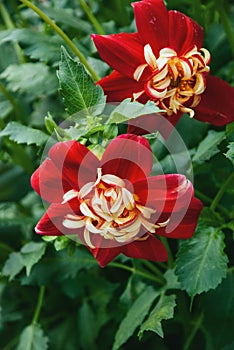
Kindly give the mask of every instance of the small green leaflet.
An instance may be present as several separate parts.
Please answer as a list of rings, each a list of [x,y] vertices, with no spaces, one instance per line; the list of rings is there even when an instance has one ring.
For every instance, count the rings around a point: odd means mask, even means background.
[[[61,48],[61,60],[58,72],[57,72],[60,85],[60,91],[63,97],[65,106],[67,111],[70,116],[78,112],[82,112],[85,116],[91,115],[95,116],[101,113],[105,105],[106,97],[105,99],[104,93],[101,87],[95,85],[91,78],[85,70],[84,66],[79,62],[74,61],[69,55],[64,47]]]
[[[176,295],[171,295],[167,296],[163,294],[162,295],[159,301],[155,307],[150,314],[147,320],[142,324],[139,332],[138,335],[140,339],[142,338],[144,331],[152,331],[156,333],[161,337],[162,337],[163,339],[164,335],[161,322],[163,320],[167,320],[173,318],[174,314],[174,309],[176,305],[175,298],[176,300]]]
[[[145,105],[138,102],[131,102],[131,99],[126,99],[120,103],[111,113],[106,123],[108,124],[115,123],[117,124],[120,123],[145,115],[150,114],[162,112],[152,101],[148,101]]]
[[[79,308],[78,313],[78,325],[80,342],[83,349],[97,350],[97,347],[95,343],[95,339],[97,335],[97,328],[98,326],[96,322],[96,316],[94,312],[87,301],[85,299],[81,307]]]
[[[44,255],[46,246],[44,242],[38,242],[40,243],[33,242],[29,242],[21,248],[20,252],[14,252],[10,254],[3,267],[2,274],[5,276],[9,277],[9,280],[11,280],[19,273],[20,273],[23,268],[26,267],[26,272],[27,276],[29,276],[32,268],[42,257]]]
[[[224,154],[232,163],[233,165],[234,163],[234,142],[230,142],[232,143],[229,143],[228,147],[228,151]]]
[[[29,145],[34,144],[38,146],[41,146],[45,144],[48,140],[48,135],[41,131],[30,127],[25,126],[17,122],[12,122],[8,123],[6,127],[0,133],[0,137],[7,136],[13,141],[19,144],[25,144]]]
[[[38,62],[39,63],[26,63],[18,65],[10,65],[1,73],[0,78],[6,79],[7,83],[7,88],[14,92],[18,91],[21,93],[26,93],[31,100],[41,96],[43,94],[53,94],[58,88],[58,83],[56,77],[54,73],[50,71],[49,67],[42,63]]]
[[[222,142],[225,137],[225,132],[223,131],[219,132],[212,130],[210,130],[207,135],[204,139],[199,145],[195,154],[193,157],[193,162],[195,162],[199,164],[201,164],[207,160],[208,160],[217,153],[219,152],[219,150],[217,146]]]
[[[115,341],[113,346],[113,350],[116,350],[130,338],[136,329],[141,324],[145,317],[148,313],[151,306],[154,300],[155,300],[159,293],[154,290],[150,285],[145,290],[135,301],[129,310],[126,316],[122,321],[117,332],[115,337]]]
[[[31,324],[25,328],[21,334],[18,346],[17,346],[16,350],[47,350],[48,348],[48,339],[44,334],[39,324]]]
[[[9,136],[10,140],[11,140],[17,143],[25,143],[28,145],[33,145],[41,146],[45,144],[48,140],[48,135],[47,135],[43,132],[40,130],[34,129],[27,126],[25,126],[17,122],[11,122],[7,124],[7,126],[0,133],[0,137],[5,136]]]
[[[216,288],[226,276],[228,259],[224,251],[225,246],[223,233],[219,228],[209,227],[203,227],[200,225],[192,239],[184,241],[179,250],[176,262],[176,269],[175,271],[181,284],[182,289],[186,290],[188,294],[192,297],[203,292]]]

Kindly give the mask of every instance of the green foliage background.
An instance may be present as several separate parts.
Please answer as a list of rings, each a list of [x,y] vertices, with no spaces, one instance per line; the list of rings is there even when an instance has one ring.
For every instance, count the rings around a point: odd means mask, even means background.
[[[133,12],[129,0],[91,0],[87,2],[74,0],[29,1],[53,22],[48,23],[20,0],[0,1],[0,269],[0,348],[4,350],[92,350],[101,349],[126,350],[147,348],[151,350],[232,350],[234,346],[233,332],[234,318],[234,287],[233,266],[234,210],[233,203],[234,127],[233,123],[220,128],[183,117],[176,128],[186,144],[193,162],[195,192],[205,205],[196,233],[192,239],[181,242],[171,240],[166,243],[171,254],[168,264],[153,264],[143,261],[119,257],[105,269],[101,269],[85,247],[79,247],[65,238],[43,240],[34,234],[34,227],[45,210],[38,195],[30,188],[30,176],[40,163],[44,147],[55,129],[58,139],[81,138],[88,140],[96,152],[101,151],[107,141],[118,134],[117,124],[128,119],[126,105],[111,116],[104,126],[100,118],[105,100],[102,90],[96,87],[81,62],[83,56],[97,76],[104,77],[109,71],[109,67],[101,61],[89,35],[94,32],[110,34],[123,31],[134,32]],[[232,0],[167,0],[168,9],[176,9],[187,14],[203,26],[205,30],[205,46],[212,54],[211,71],[234,86],[234,5]],[[173,162],[169,155],[152,139],[152,148],[165,172],[174,172]],[[74,128],[61,129],[58,125],[80,109],[88,111],[93,117],[77,120]],[[53,23],[67,36],[63,36],[54,28]],[[97,140],[101,137],[104,142],[100,145]],[[144,113],[137,108],[136,115]]]

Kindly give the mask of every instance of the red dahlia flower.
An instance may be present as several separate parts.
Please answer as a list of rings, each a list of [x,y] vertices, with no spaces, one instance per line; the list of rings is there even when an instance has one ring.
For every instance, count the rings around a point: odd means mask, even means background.
[[[165,236],[171,238],[188,238],[193,235],[202,206],[200,201],[194,197],[192,184],[183,175],[175,174],[155,176],[150,176],[153,160],[152,153],[147,140],[140,136],[125,134],[118,137],[111,141],[100,160],[85,146],[76,141],[68,141],[55,144],[49,151],[49,156],[33,174],[31,180],[32,186],[43,199],[51,203],[47,211],[36,226],[36,233],[44,235],[76,235],[90,250],[101,266],[105,266],[119,254],[122,253],[129,257],[145,259],[155,261],[167,261],[167,253],[165,247],[156,236]]]
[[[131,98],[142,103],[151,100],[162,109],[164,109],[169,120],[174,126],[183,113],[187,113],[198,120],[211,123],[219,126],[227,124],[234,120],[234,89],[220,78],[209,75],[210,52],[202,47],[203,37],[203,29],[189,17],[177,11],[167,11],[163,0],[144,0],[133,3],[137,33],[124,33],[109,35],[92,35],[95,44],[103,60],[107,62],[114,70],[111,74],[98,82],[104,90],[110,102],[119,102],[126,98]]]

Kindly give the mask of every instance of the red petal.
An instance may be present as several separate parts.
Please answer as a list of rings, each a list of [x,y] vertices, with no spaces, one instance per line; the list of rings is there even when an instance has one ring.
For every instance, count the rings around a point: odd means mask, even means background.
[[[107,265],[110,262],[117,256],[121,253],[121,247],[115,247],[113,248],[101,248],[89,249],[98,262],[101,267],[103,267]]]
[[[137,117],[139,118],[131,119],[128,123],[128,132],[134,134],[138,135],[142,135],[155,132],[155,131],[159,131],[162,136],[166,139],[167,139],[169,135],[170,135],[181,116],[181,113],[175,114],[171,117],[165,116],[162,114],[155,113],[155,114],[148,115]]]
[[[98,84],[102,87],[104,91],[107,96],[107,101],[110,102],[120,102],[125,99],[128,98],[132,98],[134,93],[140,92],[140,91],[144,90],[144,84],[142,83],[126,77],[122,75],[116,71],[113,71],[111,74],[100,80],[96,83]]]
[[[155,55],[157,56],[161,48],[168,47],[168,13],[163,0],[146,0],[144,1],[134,2],[132,5],[134,8],[135,19],[140,39],[141,39],[144,46],[149,43],[150,44]]]
[[[69,234],[77,234],[81,232],[77,229],[73,230],[65,228],[62,223],[64,219],[64,218],[68,213],[73,214],[79,213],[79,207],[75,210],[72,209],[69,204],[59,204],[55,203],[57,204],[51,204],[47,211],[43,216],[38,223],[35,228],[36,233],[39,234],[49,236],[57,236]]]
[[[49,151],[49,156],[58,169],[58,172],[65,183],[69,183],[70,189],[74,189],[79,190],[85,183],[96,180],[97,170],[99,166],[99,161],[95,155],[91,152],[83,145],[76,141],[67,141],[55,144]]]
[[[227,83],[221,79],[217,77],[208,75],[206,81],[206,89],[202,96],[201,101],[195,109],[195,118],[201,121],[210,123],[217,126],[222,126],[234,121],[234,89]]]
[[[183,217],[182,218],[181,213],[175,213],[175,212],[171,215],[171,219],[169,223],[166,227],[162,228],[156,230],[156,234],[170,238],[185,239],[192,237],[195,231],[197,224],[199,216],[203,206],[201,202],[197,198],[193,197],[189,206],[188,210],[185,212]]]
[[[141,203],[150,206],[154,207],[158,210],[162,210],[163,207],[165,211],[172,211],[174,207],[176,201],[184,195],[188,195],[190,200],[193,193],[193,187],[190,181],[188,181],[184,175],[178,174],[167,174],[165,175],[152,176],[145,179],[138,181],[133,184],[134,188],[134,193],[136,193]],[[185,198],[182,199],[185,200]]]
[[[154,261],[166,261],[167,259],[167,253],[166,249],[160,240],[151,235],[145,240],[137,240],[131,243],[124,246],[121,246],[121,252],[125,255],[129,257],[142,259]]]
[[[138,136],[130,134],[124,134],[117,137],[111,141],[103,155],[101,162],[101,166],[103,170],[103,174],[113,174],[123,179],[128,179],[131,183],[139,179],[144,178],[150,174],[152,168],[153,160],[152,152],[148,142],[144,137]]]
[[[61,202],[63,198],[64,193],[70,189],[71,189],[69,185],[66,181],[62,181],[62,177],[56,166],[54,164],[50,159],[46,159],[36,171],[32,175],[31,180],[31,184],[34,190],[45,200],[49,202]]]
[[[169,47],[175,50],[179,54],[177,55],[182,55],[189,51],[196,45],[198,50],[202,47],[203,37],[203,28],[190,18],[183,14],[177,11],[169,11]]]
[[[93,34],[92,37],[102,59],[106,62],[113,68],[125,76],[132,77],[136,69],[140,64],[145,63],[143,46],[139,39],[138,33],[119,33],[121,34],[103,35],[99,35]]]

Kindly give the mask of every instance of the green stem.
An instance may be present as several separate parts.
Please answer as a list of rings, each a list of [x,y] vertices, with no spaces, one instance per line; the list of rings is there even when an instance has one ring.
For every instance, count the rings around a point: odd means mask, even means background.
[[[185,344],[183,348],[183,350],[189,350],[191,347],[192,342],[197,332],[201,326],[203,319],[203,314],[200,314],[196,321],[194,326],[187,339]]]
[[[89,19],[91,23],[92,23],[98,34],[102,35],[106,34],[105,33],[101,25],[91,11],[91,10],[84,0],[79,0],[79,2],[84,11]]]
[[[0,242],[0,249],[3,250],[4,250],[9,253],[13,252],[13,249],[8,245],[2,242]]]
[[[234,272],[234,266],[233,266],[229,268],[228,269],[228,273],[230,273]]]
[[[85,57],[66,34],[62,31],[60,27],[55,24],[46,14],[28,0],[20,0],[23,4],[27,6],[40,16],[42,20],[51,26],[56,32],[66,43],[79,59],[80,61],[86,68],[89,72],[93,79],[96,81],[100,79],[99,77],[88,63]]]
[[[224,193],[225,193],[229,186],[231,182],[234,178],[234,173],[232,173],[227,179],[216,195],[211,204],[210,207],[211,210],[215,211],[216,208],[218,204]]]
[[[163,274],[159,269],[159,268],[154,265],[154,264],[149,261],[145,260],[142,260],[142,263],[154,273],[159,276],[163,279],[164,277],[163,278]]]
[[[222,24],[226,33],[227,37],[229,41],[233,56],[234,56],[234,34],[233,29],[231,23],[224,6],[224,1],[220,0],[216,0],[216,6],[218,10]]]
[[[173,267],[173,255],[171,251],[170,247],[168,243],[168,241],[166,237],[160,237],[160,238],[162,242],[165,246],[167,250],[168,256],[168,267],[171,268]]]
[[[0,83],[0,90],[5,97],[10,103],[12,106],[15,113],[17,117],[17,119],[18,119],[22,122],[24,121],[20,113],[20,109],[19,107],[11,95],[1,82]]]
[[[127,266],[120,263],[115,262],[111,262],[110,264],[109,262],[109,266],[119,268],[125,270],[126,270],[132,273],[140,276],[150,280],[156,282],[160,284],[164,284],[164,280],[161,278],[154,276],[151,274],[144,271],[138,270],[132,267]]]
[[[45,286],[40,286],[40,289],[37,303],[36,307],[32,321],[32,324],[36,324],[38,321],[40,314],[43,302],[45,289]]]
[[[210,204],[212,203],[212,199],[201,192],[195,189],[195,195],[204,202],[208,203],[206,204]],[[230,215],[230,213],[227,209],[222,206],[223,205],[218,204],[217,207],[228,219]]]
[[[10,17],[8,12],[2,1],[0,3],[0,12],[3,20],[7,29],[14,29],[16,28],[13,22]],[[14,43],[14,47],[18,58],[20,63],[25,63],[26,61],[21,49],[21,48],[18,43]]]

